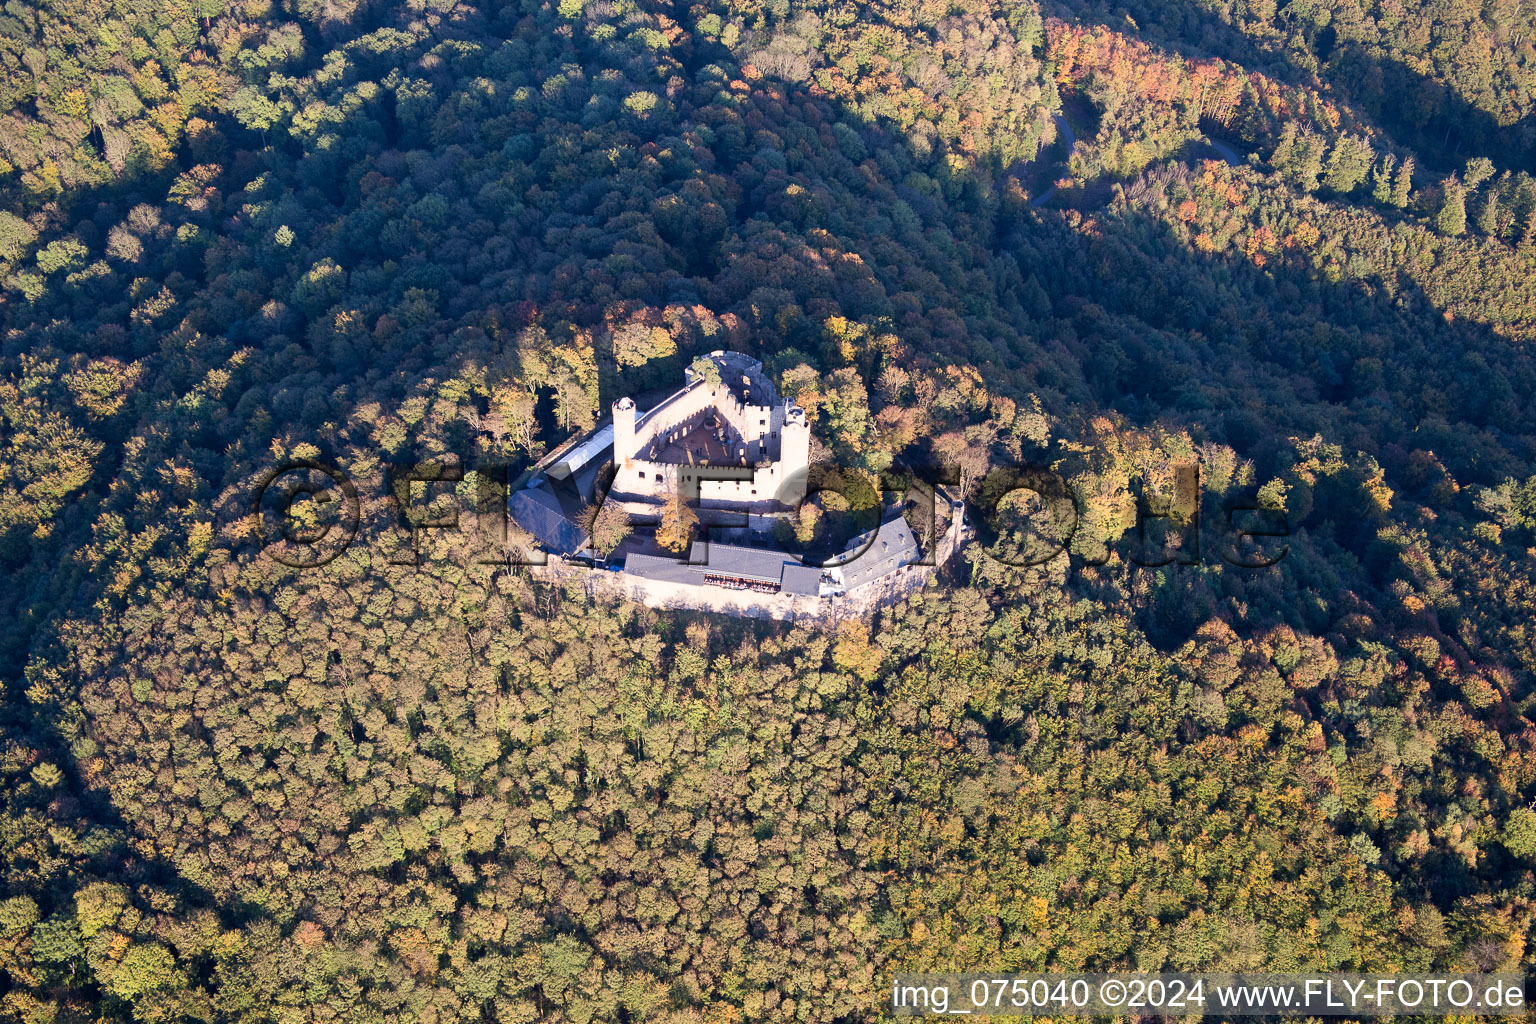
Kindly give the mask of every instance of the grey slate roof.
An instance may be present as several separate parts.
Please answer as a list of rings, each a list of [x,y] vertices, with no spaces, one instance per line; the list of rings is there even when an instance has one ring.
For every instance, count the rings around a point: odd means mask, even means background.
[[[514,521],[552,551],[567,555],[572,555],[587,545],[587,535],[572,522],[573,510],[566,509],[547,481],[541,481],[537,486],[519,489],[509,499],[509,510]]]
[[[778,584],[784,593],[815,595],[819,590],[821,569],[801,563],[785,552],[715,541],[695,541],[686,562],[660,551],[637,551],[627,555],[624,572],[644,578],[697,585],[705,582],[706,576],[728,576],[769,584]]]
[[[693,585],[706,583],[706,576],[727,576],[779,586],[782,593],[814,596],[819,593],[823,568],[801,562],[786,552],[720,541],[694,542],[686,562],[655,547],[630,552],[625,558],[624,572],[643,578]],[[905,519],[897,517],[852,539],[832,568],[841,570],[845,591],[871,583],[918,559],[921,550]]]
[[[910,528],[904,518],[898,516],[882,524],[878,529],[860,534],[852,539],[833,567],[841,569],[845,588],[850,590],[871,582],[918,558],[919,548]]]
[[[784,566],[781,590],[786,593],[812,596],[816,596],[819,592],[822,570],[814,566],[790,563]]]
[[[696,567],[701,571],[713,574],[728,575],[776,583],[781,581],[786,565],[794,563],[794,559],[785,552],[762,549],[714,541],[708,542],[696,541],[690,552],[690,562],[705,563]]]
[[[693,567],[680,561],[675,556],[640,552],[633,552],[626,555],[624,567],[626,573],[644,578],[668,582],[688,584],[692,585],[702,583],[702,576],[694,574]]]

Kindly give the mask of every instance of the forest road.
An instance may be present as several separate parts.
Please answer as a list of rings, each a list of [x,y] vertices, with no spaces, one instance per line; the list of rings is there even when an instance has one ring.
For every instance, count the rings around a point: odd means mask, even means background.
[[[1066,151],[1061,159],[1063,163],[1069,160],[1076,144],[1076,136],[1070,124],[1062,114],[1053,114],[1052,116],[1066,144]],[[1049,201],[1057,189],[1054,184],[1029,202],[1030,207],[1037,208]]]
[[[1237,166],[1244,164],[1245,160],[1236,151],[1226,144],[1206,135],[1205,142],[1225,161],[1230,165]]]

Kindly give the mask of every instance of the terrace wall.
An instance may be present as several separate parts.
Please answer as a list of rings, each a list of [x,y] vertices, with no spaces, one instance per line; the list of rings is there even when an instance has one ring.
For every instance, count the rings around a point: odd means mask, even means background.
[[[597,570],[564,562],[551,555],[548,565],[531,568],[534,579],[551,582],[578,582],[584,586],[589,599],[629,600],[657,609],[706,611],[743,617],[793,621],[830,622],[865,617],[882,607],[901,601],[929,584],[944,564],[956,554],[968,533],[962,516],[956,515],[934,548],[934,565],[908,565],[836,598],[740,591],[714,586],[652,580],[617,571]]]

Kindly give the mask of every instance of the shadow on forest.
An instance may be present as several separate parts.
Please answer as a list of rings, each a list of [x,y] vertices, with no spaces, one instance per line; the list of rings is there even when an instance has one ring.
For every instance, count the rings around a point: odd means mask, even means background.
[[[893,191],[923,217],[925,232],[954,229],[979,243],[952,256],[989,294],[966,293],[974,308],[917,311],[976,326],[987,313],[1012,320],[1017,337],[1003,340],[967,333],[964,340],[991,388],[1045,395],[1060,416],[1085,421],[1098,409],[1113,409],[1135,427],[1187,429],[1253,460],[1263,481],[1283,464],[1288,437],[1318,434],[1375,455],[1386,441],[1411,437],[1424,411],[1375,386],[1356,367],[1368,359],[1408,372],[1424,390],[1468,398],[1469,421],[1513,434],[1520,426],[1503,411],[1478,407],[1479,380],[1456,378],[1457,357],[1476,350],[1491,367],[1529,366],[1530,357],[1479,325],[1445,322],[1430,299],[1407,279],[1329,281],[1309,265],[1280,259],[1261,269],[1240,256],[1199,252],[1151,207],[1135,200],[1084,213],[1011,207],[1001,200],[993,169],[947,169],[953,198],[940,203],[905,180],[891,181]],[[1262,627],[1265,618],[1306,617],[1292,588],[1313,588],[1320,603],[1302,625],[1321,631],[1327,617],[1379,596],[1382,585],[1358,570],[1376,527],[1323,507],[1298,526],[1298,546],[1282,573],[1240,588],[1263,613],[1237,626]],[[942,155],[923,153],[892,124],[876,122],[798,84],[758,82],[751,97],[766,111],[813,104],[827,120],[853,126],[871,151],[902,150],[908,163],[939,173]],[[1140,619],[1159,647],[1177,647],[1208,617],[1225,615],[1226,597],[1203,576],[1200,582],[1163,584]],[[312,344],[303,318],[283,340],[299,349],[333,395],[332,420],[380,396],[357,387],[366,368]],[[898,329],[915,301],[899,267],[886,264],[877,236],[847,231],[847,249],[863,258],[863,285]],[[661,307],[678,294],[712,295],[711,280],[732,270],[728,258],[708,277],[688,276],[701,265],[681,259],[634,300]],[[1448,437],[1451,448],[1435,447],[1460,480],[1486,481],[1529,453],[1493,455]],[[1473,884],[1469,876],[1450,872],[1420,882],[1445,906]],[[772,218],[764,195],[744,197],[732,234]],[[680,47],[687,67],[731,60],[724,48],[695,41]],[[717,154],[716,174],[744,179],[756,151],[745,146],[735,155]],[[814,278],[783,281],[783,291],[805,308],[817,309]],[[129,830],[104,793],[87,793],[93,816]],[[635,381],[611,372],[599,409]],[[72,210],[116,203],[106,195],[81,197]],[[368,159],[376,159],[399,140],[388,137],[370,144]],[[394,361],[409,373],[433,350]],[[102,466],[91,486],[100,491],[116,467]],[[200,452],[205,465],[218,466],[222,447]],[[89,522],[77,522],[59,535],[78,539]],[[36,589],[20,600],[51,611]],[[145,870],[169,877],[172,866],[150,861]],[[780,180],[752,171],[760,191]],[[806,228],[788,219],[779,224],[792,237]],[[1031,292],[1044,294],[1044,308],[1027,309]],[[218,903],[182,880],[193,900]],[[83,311],[91,304],[85,295],[66,305]],[[453,354],[460,366],[484,352]],[[47,589],[50,580],[39,572],[33,586]],[[226,441],[216,433],[195,447]],[[730,311],[748,314],[751,298]],[[176,357],[147,349],[146,358]],[[181,268],[194,280],[202,268]]]
[[[1446,176],[1472,156],[1487,155],[1501,166],[1536,172],[1536,115],[1528,115],[1511,126],[1500,126],[1492,114],[1468,101],[1455,90],[1391,56],[1376,56],[1354,40],[1336,44],[1332,25],[1317,31],[1312,46],[1320,68],[1313,70],[1279,40],[1267,46],[1212,15],[1211,10],[1191,0],[1142,0],[1127,6],[1135,21],[1135,27],[1115,18],[1100,4],[1053,8],[1052,13],[1072,24],[1104,23],[1126,33],[1153,27],[1171,36],[1146,40],[1189,58],[1216,57],[1297,84],[1325,81],[1343,100],[1358,107],[1379,128],[1419,157],[1421,174],[1427,181]]]
[[[1377,59],[1357,44],[1350,43],[1337,49],[1329,61],[1330,80],[1394,137],[1427,158],[1426,177],[1439,178],[1457,170],[1469,158],[1482,155],[1510,168],[1536,172],[1536,115],[1529,115],[1510,125],[1502,126],[1492,114],[1468,101],[1461,94],[1395,58]],[[1347,85],[1339,81],[1346,77],[1353,81]]]
[[[1000,307],[1030,279],[1049,297],[1049,315],[1032,321],[1017,351],[996,356],[1020,390],[1055,391],[1085,421],[1095,408],[1114,409],[1134,427],[1180,429],[1229,446],[1256,465],[1258,482],[1286,467],[1291,437],[1321,436],[1378,458],[1390,442],[1433,449],[1460,482],[1492,483],[1507,473],[1528,471],[1532,454],[1520,431],[1520,410],[1491,402],[1480,365],[1521,380],[1535,372],[1529,353],[1480,324],[1447,321],[1430,297],[1407,276],[1330,279],[1306,258],[1276,258],[1261,268],[1238,252],[1200,252],[1144,197],[1091,211],[1010,209],[990,196],[996,183],[989,172],[974,170],[962,193],[985,197],[956,212],[990,219],[994,248],[984,263]],[[1208,575],[1171,569],[1158,578],[1136,618],[1159,648],[1176,649],[1213,616],[1244,630],[1283,620],[1317,634],[1328,632],[1340,617],[1389,603],[1388,583],[1370,557],[1381,525],[1349,500],[1335,505],[1321,489],[1317,506],[1294,528],[1292,557],[1273,575],[1226,574],[1214,585]],[[1455,857],[1439,857],[1436,871],[1411,882],[1444,908],[1479,884]],[[1451,395],[1469,424],[1489,430],[1517,450],[1491,449],[1449,424],[1417,433],[1433,421],[1432,395]],[[908,144],[888,124],[865,127],[871,147]],[[1416,493],[1382,457],[1389,484],[1402,496]],[[1417,382],[1410,391],[1389,392],[1376,372]],[[869,280],[891,295],[899,284],[870,268]],[[1234,596],[1253,612],[1239,620],[1229,611]],[[1146,177],[1181,174],[1166,161]],[[1210,157],[1204,144],[1173,158]],[[880,268],[877,251],[860,252],[867,267]],[[897,185],[900,197],[917,204],[922,197]]]

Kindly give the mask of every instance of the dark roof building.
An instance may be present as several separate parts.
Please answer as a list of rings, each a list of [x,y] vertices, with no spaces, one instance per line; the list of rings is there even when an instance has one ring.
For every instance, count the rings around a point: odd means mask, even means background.
[[[658,550],[635,551],[627,555],[624,567],[626,573],[642,578],[693,585],[705,584],[764,592],[818,596],[823,573],[820,568],[804,564],[787,552],[723,542],[695,541],[686,560]]]
[[[876,530],[868,531],[853,538],[836,561],[827,567],[840,577],[844,588],[851,590],[879,579],[917,560],[920,550],[915,537],[904,518],[899,516],[885,522]]]
[[[691,585],[704,584],[766,592],[820,597],[824,582],[842,592],[872,583],[917,560],[921,553],[915,537],[904,519],[897,517],[852,539],[835,562],[825,567],[808,564],[786,551],[720,541],[695,541],[686,560],[649,545],[631,550],[625,558],[624,572],[642,578]]]
[[[587,547],[589,539],[586,532],[575,524],[578,501],[573,495],[561,495],[546,478],[533,485],[516,491],[509,500],[510,512],[515,522],[530,533],[549,550],[562,555],[573,555]]]

